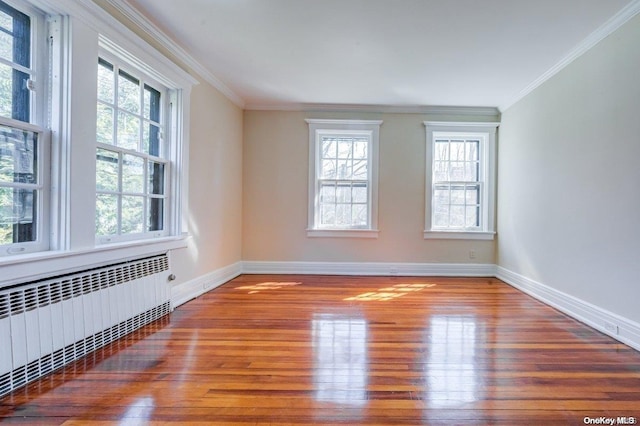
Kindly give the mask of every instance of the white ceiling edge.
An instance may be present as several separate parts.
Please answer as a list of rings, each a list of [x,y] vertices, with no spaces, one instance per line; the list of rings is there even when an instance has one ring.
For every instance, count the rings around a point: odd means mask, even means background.
[[[381,105],[339,104],[301,104],[274,104],[264,105],[250,104],[246,105],[245,110],[254,111],[291,111],[314,112],[343,112],[366,113],[409,113],[422,114],[445,115],[482,116],[488,116],[495,117],[500,115],[499,109],[495,107],[446,106],[403,106]]]
[[[249,110],[312,111],[386,112],[407,113],[459,114],[466,109],[468,115],[497,115],[509,108],[552,77],[631,19],[640,12],[640,0],[634,0],[607,21],[600,27],[581,42],[560,61],[527,86],[509,101],[497,108],[489,107],[454,107],[420,106],[364,105],[301,104],[263,105],[251,104],[247,105],[242,97],[237,94],[213,74],[140,12],[125,0],[104,0],[130,20],[148,35],[159,41],[175,56],[200,75],[238,107]]]
[[[159,42],[162,45],[173,55],[201,76],[206,81],[221,92],[227,98],[237,106],[244,109],[245,103],[243,99],[214,75],[204,66],[194,58],[184,49],[168,36],[145,16],[125,0],[104,0],[130,20],[148,35]]]
[[[640,0],[634,0],[622,9],[581,42],[562,59],[543,74],[527,86],[508,102],[498,108],[503,112],[533,91],[596,45],[601,41],[621,27],[627,22],[640,12]]]

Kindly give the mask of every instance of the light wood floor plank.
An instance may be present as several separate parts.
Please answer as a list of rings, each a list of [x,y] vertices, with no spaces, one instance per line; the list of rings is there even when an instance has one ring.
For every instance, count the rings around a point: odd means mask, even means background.
[[[331,424],[364,425],[443,424],[584,424],[585,417],[640,417],[640,353],[574,320],[493,278],[358,277],[244,275],[178,308],[172,314],[0,400],[0,421],[12,424],[47,424],[71,426],[85,424],[171,424],[284,425]]]

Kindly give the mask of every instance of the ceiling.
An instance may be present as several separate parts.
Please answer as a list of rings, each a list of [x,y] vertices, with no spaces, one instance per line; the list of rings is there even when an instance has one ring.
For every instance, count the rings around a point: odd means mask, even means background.
[[[124,0],[184,50],[219,81],[224,89],[247,108],[285,108],[306,104],[367,105],[402,107],[427,106],[488,106],[505,109],[539,80],[579,53],[598,35],[604,35],[636,6],[639,0],[270,0]]]

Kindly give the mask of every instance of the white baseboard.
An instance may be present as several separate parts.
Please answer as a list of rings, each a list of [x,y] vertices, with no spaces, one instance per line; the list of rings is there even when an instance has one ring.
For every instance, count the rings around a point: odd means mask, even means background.
[[[238,276],[242,273],[242,262],[236,262],[236,263],[223,267],[205,275],[179,285],[172,287],[171,292],[171,305],[173,309],[217,287]]]
[[[453,276],[476,277],[495,277],[495,264],[486,264],[408,263],[349,262],[282,262],[260,261],[243,261],[242,272],[248,274],[307,274],[330,275],[405,276]]]
[[[603,309],[599,307],[513,272],[497,265],[495,277],[501,280],[548,305],[553,307],[566,314],[611,337],[640,351],[640,324]]]

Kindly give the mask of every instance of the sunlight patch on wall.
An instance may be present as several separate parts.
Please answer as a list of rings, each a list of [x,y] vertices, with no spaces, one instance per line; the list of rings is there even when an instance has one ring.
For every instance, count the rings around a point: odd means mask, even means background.
[[[367,292],[353,297],[345,298],[344,301],[386,301],[398,298],[410,293],[420,291],[424,289],[436,286],[436,284],[429,283],[425,284],[399,284],[389,287],[382,288],[374,292]]]
[[[253,294],[268,290],[275,290],[280,289],[286,287],[296,286],[302,284],[301,282],[266,282],[262,283],[251,285],[236,287],[236,290],[249,290],[247,294]]]

